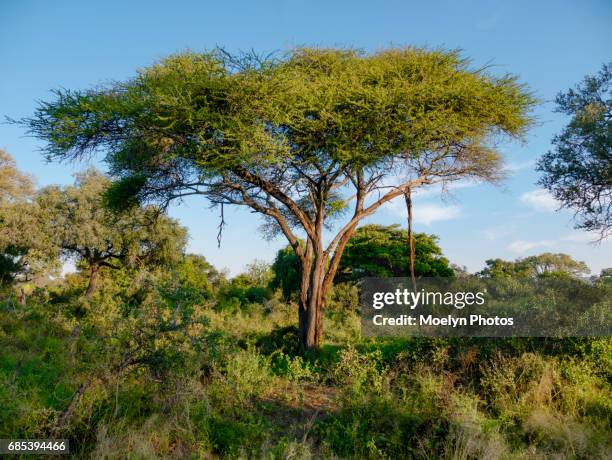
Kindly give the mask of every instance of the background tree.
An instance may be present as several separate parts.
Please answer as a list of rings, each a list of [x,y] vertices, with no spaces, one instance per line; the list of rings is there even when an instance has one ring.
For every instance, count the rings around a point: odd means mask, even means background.
[[[156,207],[135,207],[125,212],[115,213],[105,207],[104,194],[110,184],[110,180],[94,169],[77,175],[76,185],[63,188],[55,186],[47,187],[40,192],[37,199],[40,207],[46,210],[55,245],[60,248],[64,256],[76,258],[78,263],[84,263],[89,273],[89,281],[86,296],[91,297],[96,289],[102,268],[117,269],[123,265],[134,266],[140,264],[154,265],[181,259],[186,241],[186,230],[171,219],[160,214]]]
[[[580,277],[590,273],[590,270],[584,262],[575,260],[569,255],[561,253],[544,253],[539,255],[527,257],[519,260],[519,264],[527,271],[535,276],[545,276],[553,274],[563,274],[574,277]]]
[[[301,276],[298,306],[301,342],[306,350],[320,346],[323,330],[322,311],[345,247],[359,223],[385,203],[420,185],[471,178],[492,181],[499,179],[502,160],[492,140],[500,135],[520,139],[531,122],[528,114],[535,100],[513,76],[496,77],[481,69],[475,69],[456,51],[398,48],[367,54],[353,50],[323,49],[296,49],[281,59],[261,59],[256,56],[232,56],[221,51],[175,55],[140,71],[134,79],[86,91],[57,91],[54,101],[41,103],[34,117],[23,120],[32,134],[47,141],[46,154],[53,159],[77,159],[104,150],[113,175],[120,179],[113,190],[117,203],[152,200],[165,204],[182,196],[198,194],[208,197],[214,205],[242,205],[261,215],[286,237],[300,260]],[[350,215],[324,243],[324,233],[333,219],[346,215],[350,207]]]
[[[283,297],[286,301],[291,300],[294,295],[299,292],[301,276],[301,268],[299,258],[291,246],[291,244],[278,251],[271,267],[273,274],[270,284],[271,289],[280,289]]]
[[[48,275],[54,273],[58,267],[57,251],[50,241],[44,216],[34,199],[34,185],[32,179],[19,171],[13,158],[7,153],[0,149],[0,284],[8,285],[16,281],[26,283],[44,278]],[[20,298],[21,302],[25,301],[25,290],[20,288]]]
[[[524,267],[518,266],[516,262],[508,261],[498,258],[494,259],[489,259],[485,261],[485,268],[477,274],[486,278],[509,278],[529,276],[529,273],[524,270]]]
[[[602,239],[608,237],[612,230],[612,62],[604,65],[598,75],[586,77],[582,83],[575,88],[559,94],[556,99],[557,106],[556,111],[571,116],[570,122],[561,133],[553,138],[554,149],[545,154],[539,161],[537,169],[544,173],[539,183],[553,194],[562,206],[574,210],[578,219],[576,228],[599,232]]]
[[[358,228],[347,244],[340,263],[338,278],[354,280],[365,277],[410,277],[410,255],[407,249],[408,231],[401,229],[399,225],[384,226],[371,224]],[[417,232],[414,236],[415,255],[414,264],[415,275],[419,277],[448,277],[454,274],[448,260],[442,256],[442,250],[438,245],[436,236]]]
[[[189,292],[192,299],[194,299],[194,303],[202,303],[211,301],[220,288],[226,284],[225,277],[212,266],[202,255],[192,254],[187,254],[176,267],[175,273],[177,283],[181,286],[183,290]]]
[[[364,277],[406,277],[410,275],[410,257],[407,241],[407,231],[401,229],[399,225],[385,226],[372,224],[358,228],[348,242],[341,259],[335,282],[356,281]],[[418,233],[414,235],[415,245],[415,276],[447,277],[455,274],[449,265],[449,261],[442,256],[442,250],[437,244],[437,236]],[[300,289],[300,264],[297,256],[290,245],[278,251],[272,266],[274,274],[270,285],[274,289],[281,289],[284,298],[288,300]]]
[[[500,259],[491,259],[486,261],[486,266],[479,274],[484,277],[489,278],[515,278],[528,277],[533,278],[547,276],[561,276],[582,277],[590,272],[588,267],[584,262],[574,260],[571,256],[561,253],[544,253],[539,255],[520,258],[515,261],[507,261]]]

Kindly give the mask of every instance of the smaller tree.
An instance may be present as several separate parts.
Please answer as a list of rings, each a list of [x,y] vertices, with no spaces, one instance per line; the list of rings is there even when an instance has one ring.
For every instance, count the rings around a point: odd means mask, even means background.
[[[339,269],[335,279],[336,282],[355,281],[364,277],[410,277],[410,254],[408,244],[408,232],[397,225],[386,226],[371,224],[358,228],[347,244],[339,265]],[[414,236],[415,256],[414,264],[416,276],[443,277],[454,276],[454,272],[437,243],[438,237],[417,232]],[[274,274],[271,285],[273,289],[280,288],[286,300],[298,290],[301,277],[299,261],[290,245],[278,252],[272,266]]]
[[[527,276],[529,275],[522,270],[522,266],[519,270],[518,262],[508,261],[498,258],[494,259],[489,259],[485,261],[485,268],[477,274],[484,278],[492,278],[496,279],[503,278],[511,278]]]
[[[572,117],[569,123],[561,133],[553,138],[554,149],[545,154],[539,161],[537,169],[544,174],[538,183],[544,187],[565,207],[574,210],[578,219],[577,228],[599,232],[602,239],[608,237],[612,231],[612,62],[604,65],[598,75],[586,77],[582,83],[575,88],[559,94],[556,99],[557,107],[556,111]]]
[[[298,292],[300,286],[301,276],[301,268],[299,259],[292,247],[289,245],[277,252],[275,259],[271,267],[273,272],[273,276],[270,282],[271,289],[280,289],[285,300],[289,301],[294,293]]]
[[[365,277],[410,277],[410,253],[408,249],[408,233],[397,225],[385,226],[371,224],[360,227],[349,241],[341,260],[337,279],[350,279],[354,280]],[[417,277],[447,277],[455,275],[437,242],[438,238],[434,235],[429,235],[417,232],[414,236],[414,272]]]
[[[257,284],[261,286],[268,285],[270,282],[272,275],[271,267],[269,263],[261,260],[256,259],[251,263],[247,264],[245,274],[253,280]]]
[[[536,276],[547,276],[555,274],[561,274],[574,277],[581,277],[591,272],[588,267],[584,262],[575,260],[569,255],[561,253],[544,253],[539,255],[527,257],[519,261],[519,264],[524,267],[525,271]]]
[[[42,216],[41,210],[33,199],[34,195],[34,184],[32,178],[17,169],[15,161],[8,153],[0,149],[0,284],[7,285],[16,282],[21,283],[20,296],[20,303],[25,301],[24,284],[39,280],[52,273],[58,268],[57,252],[49,240],[45,219]]]
[[[478,275],[487,278],[531,278],[551,276],[563,276],[580,277],[589,273],[590,271],[588,267],[584,262],[574,260],[570,255],[559,253],[544,253],[539,255],[520,258],[513,262],[500,259],[490,259],[485,262],[486,266]]]
[[[41,209],[45,209],[54,241],[65,257],[74,257],[89,270],[89,280],[86,296],[91,297],[96,290],[102,268],[117,269],[124,264],[128,266],[164,264],[179,260],[183,253],[187,235],[186,230],[171,219],[161,214],[158,209],[152,206],[144,207],[134,207],[122,213],[116,213],[105,207],[104,194],[110,184],[109,179],[94,169],[77,175],[75,186],[62,188],[55,186],[45,188],[38,194],[38,202]]]
[[[192,254],[187,254],[177,266],[175,272],[177,281],[185,292],[190,292],[190,298],[194,299],[194,303],[200,303],[211,300],[221,287],[226,281],[223,275],[216,270],[202,255]]]

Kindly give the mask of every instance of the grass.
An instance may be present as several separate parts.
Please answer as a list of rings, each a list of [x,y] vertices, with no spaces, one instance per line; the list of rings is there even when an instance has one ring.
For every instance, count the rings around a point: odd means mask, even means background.
[[[326,342],[319,354],[304,359],[296,352],[295,308],[278,302],[231,312],[205,308],[193,312],[206,320],[177,334],[162,334],[163,327],[153,324],[150,315],[127,320],[115,307],[99,304],[94,314],[74,315],[74,306],[66,298],[53,303],[34,297],[24,309],[4,309],[0,315],[0,438],[69,437],[74,458],[140,459],[171,458],[263,458],[267,459],[352,458],[374,459],[419,458],[469,459],[474,458],[606,458],[612,450],[611,339],[550,340],[538,339],[359,339],[359,320],[355,313],[330,312],[325,318]],[[65,426],[57,425],[80,384],[89,383]],[[116,356],[132,348],[140,353],[134,364],[118,371]],[[138,343],[133,333],[145,327],[155,331],[146,344]]]

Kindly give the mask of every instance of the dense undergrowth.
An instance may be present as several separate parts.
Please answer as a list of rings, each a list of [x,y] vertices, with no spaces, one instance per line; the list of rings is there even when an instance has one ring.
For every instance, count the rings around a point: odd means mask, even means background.
[[[612,341],[608,339],[360,339],[358,314],[347,308],[330,309],[325,318],[326,343],[318,354],[303,358],[297,351],[296,308],[272,297],[260,303],[234,302],[222,308],[179,287],[173,280],[148,274],[138,284],[125,280],[103,288],[92,300],[83,299],[78,282],[36,292],[24,307],[8,301],[0,305],[0,438],[69,438],[73,458],[455,458],[606,458],[612,450]]]

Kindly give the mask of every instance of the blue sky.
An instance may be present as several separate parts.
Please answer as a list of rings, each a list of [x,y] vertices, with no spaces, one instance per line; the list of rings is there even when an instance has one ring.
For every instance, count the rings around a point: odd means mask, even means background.
[[[348,46],[371,50],[396,45],[460,48],[476,65],[495,64],[494,72],[516,72],[544,102],[537,110],[538,124],[529,134],[525,143],[502,146],[511,176],[498,188],[482,184],[462,184],[442,199],[435,189],[426,191],[416,197],[415,212],[416,230],[437,234],[445,254],[452,261],[473,271],[481,269],[486,259],[497,257],[509,259],[547,251],[564,252],[587,262],[595,272],[612,264],[612,244],[589,245],[590,236],[572,229],[571,213],[557,210],[554,202],[534,184],[538,178],[533,162],[550,147],[550,139],[568,121],[552,111],[554,94],[574,85],[587,74],[595,73],[612,55],[612,3],[608,1],[440,1],[436,2],[382,1],[252,1],[196,2],[120,1],[88,2],[66,1],[44,2],[3,0],[0,5],[0,118],[31,116],[38,100],[50,98],[49,89],[60,87],[77,89],[131,77],[135,70],[173,52],[189,49],[196,51],[220,45],[231,51],[254,49],[263,52],[282,51],[299,45]],[[259,219],[244,210],[228,210],[226,216],[227,225],[221,249],[216,246],[217,213],[209,210],[204,198],[195,198],[171,209],[171,213],[191,230],[190,251],[204,254],[212,263],[235,274],[254,259],[272,260],[276,250],[285,244],[284,240],[264,241],[258,231]],[[73,174],[88,165],[47,164],[38,152],[39,142],[24,136],[23,128],[0,123],[0,145],[16,158],[19,168],[36,176],[39,185],[71,183]],[[368,222],[405,224],[402,203],[393,203],[374,216]]]

